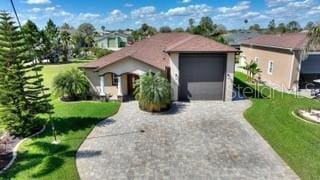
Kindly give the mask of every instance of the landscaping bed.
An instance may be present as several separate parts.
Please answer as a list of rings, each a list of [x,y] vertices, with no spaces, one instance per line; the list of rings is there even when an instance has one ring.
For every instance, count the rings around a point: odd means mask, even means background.
[[[13,152],[15,147],[21,140],[22,139],[8,134],[5,134],[1,137],[0,142],[0,171],[2,170],[9,164],[13,157]]]
[[[315,123],[320,123],[320,110],[313,109],[307,110],[306,110],[300,109],[302,110],[298,110],[295,112],[294,113],[301,118],[307,121]]]
[[[119,110],[120,103],[115,101],[103,102],[85,101],[68,103],[60,101],[58,97],[52,96],[52,103],[55,108],[52,118],[53,123],[56,127],[59,144],[52,144],[53,140],[51,127],[49,123],[47,129],[42,133],[39,136],[28,139],[20,145],[17,154],[17,158],[13,165],[6,172],[0,176],[0,179],[66,179],[70,180],[79,178],[75,162],[75,156],[78,148],[97,123],[104,119],[113,115]],[[44,86],[51,88],[53,77],[54,77],[61,72],[78,66],[82,63],[71,63],[67,64],[45,65],[42,72],[44,76]]]
[[[272,147],[282,158],[297,174],[302,179],[320,179],[320,128],[319,124],[302,121],[291,113],[300,109],[320,109],[320,101],[301,97],[296,97],[293,95],[282,93],[276,90],[272,91],[272,96],[268,96],[270,88],[263,86],[255,87],[247,82],[247,77],[242,73],[237,72],[234,81],[239,87],[251,89],[253,91],[248,91],[244,94],[252,100],[252,106],[243,114],[248,121]]]

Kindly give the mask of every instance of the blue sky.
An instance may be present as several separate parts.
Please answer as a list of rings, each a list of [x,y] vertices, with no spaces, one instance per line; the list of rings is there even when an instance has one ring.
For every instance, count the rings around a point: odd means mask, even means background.
[[[143,23],[147,23],[153,26],[158,27],[166,25],[173,27],[186,27],[188,24],[188,19],[193,18],[197,21],[203,16],[210,16],[216,24],[224,24],[228,29],[235,28],[241,28],[245,27],[243,20],[248,19],[248,26],[257,23],[265,27],[271,19],[275,19],[276,23],[282,22],[286,23],[291,20],[296,20],[303,26],[309,21],[320,22],[320,0],[245,0],[241,1],[233,0],[144,0],[84,0],[14,0],[19,15],[24,23],[28,18],[35,22],[42,28],[50,17],[56,24],[61,25],[64,21],[75,27],[84,22],[89,22],[99,28],[103,25],[108,29],[129,28],[137,28]],[[0,0],[0,10],[4,10],[11,11],[10,0]]]

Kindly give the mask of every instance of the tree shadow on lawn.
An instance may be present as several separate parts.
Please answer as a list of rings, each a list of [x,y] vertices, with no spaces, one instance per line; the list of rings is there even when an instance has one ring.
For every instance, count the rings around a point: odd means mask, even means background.
[[[52,135],[52,131],[50,123],[47,126],[46,130],[41,134],[32,138],[32,141],[24,146],[25,151],[18,152],[16,161],[12,167],[4,174],[4,178],[8,179],[16,177],[18,175],[23,174],[25,178],[41,178],[55,171],[65,164],[68,158],[75,158],[78,148],[93,127],[104,118],[76,117],[53,117],[52,120],[55,126],[60,144],[52,144],[53,139]],[[99,155],[99,152],[94,152],[89,155],[92,156]],[[114,122],[113,121],[107,122],[106,125]]]
[[[69,146],[62,144],[55,145],[50,143],[44,142],[35,142],[26,146],[37,150],[38,153],[32,152],[31,153],[27,150],[22,152],[18,152],[16,162],[12,168],[8,172],[3,175],[7,178],[12,178],[23,171],[27,171],[33,169],[30,173],[26,174],[32,178],[40,178],[52,172],[62,166],[64,162],[65,155]],[[24,177],[27,178],[29,177]]]

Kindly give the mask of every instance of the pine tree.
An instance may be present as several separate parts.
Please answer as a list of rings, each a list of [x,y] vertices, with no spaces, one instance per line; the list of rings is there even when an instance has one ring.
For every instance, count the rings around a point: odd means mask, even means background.
[[[34,51],[26,42],[25,38],[26,36],[19,31],[9,14],[5,12],[0,12],[0,90],[0,105],[1,107],[0,118],[8,131],[16,135],[26,136],[30,134],[40,127],[42,121],[40,120],[38,115],[45,113],[51,113],[53,109],[52,105],[49,102],[49,94],[45,94],[48,89],[44,88],[42,84],[43,80],[40,72],[42,67],[35,63]]]
[[[28,46],[33,48],[36,56],[37,60],[39,60],[42,58],[40,57],[42,53],[41,50],[41,39],[40,32],[38,28],[35,23],[30,20],[28,20],[22,27],[22,32],[25,38],[25,40]]]
[[[59,36],[59,32],[57,27],[51,19],[50,18],[44,30],[44,34],[42,34],[46,37],[42,38],[46,40],[45,44],[46,48],[49,52],[46,54],[49,54],[47,58],[49,59],[51,63],[55,63],[59,61],[60,47],[61,46]]]

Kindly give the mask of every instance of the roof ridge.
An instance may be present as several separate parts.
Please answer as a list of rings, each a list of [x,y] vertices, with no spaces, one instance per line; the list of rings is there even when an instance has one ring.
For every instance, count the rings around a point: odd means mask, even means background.
[[[192,36],[187,36],[187,37],[169,46],[165,48],[165,51],[170,51],[170,49],[176,48],[178,46],[196,37],[195,35],[190,35]]]

